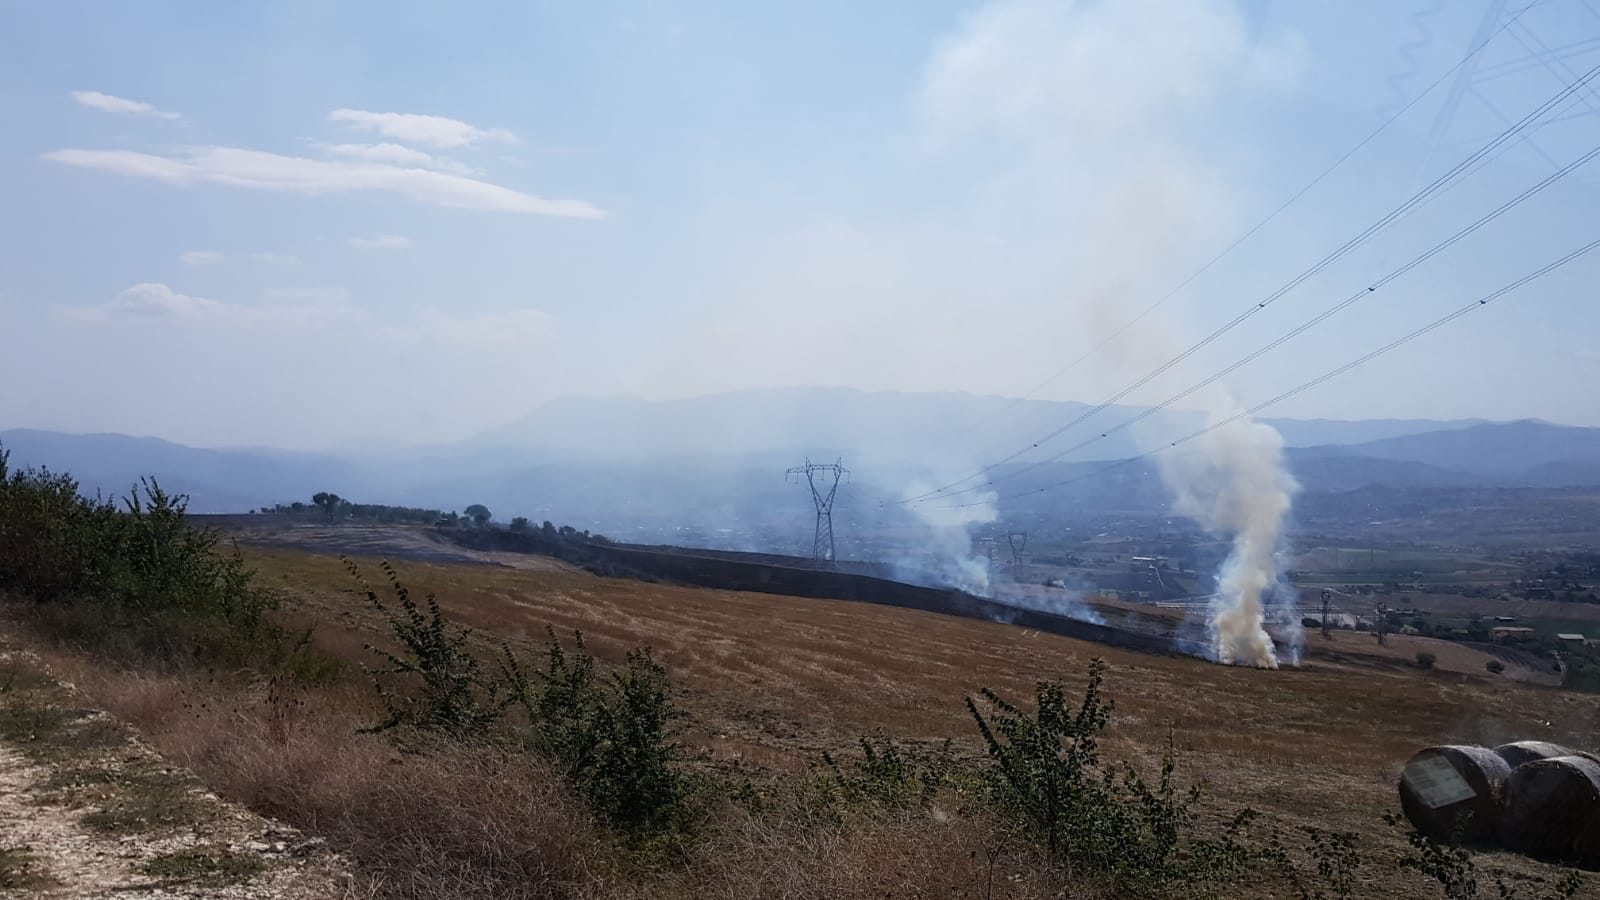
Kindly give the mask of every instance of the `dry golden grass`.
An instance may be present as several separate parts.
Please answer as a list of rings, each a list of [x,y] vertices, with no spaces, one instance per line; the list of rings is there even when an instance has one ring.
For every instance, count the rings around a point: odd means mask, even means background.
[[[1023,700],[1040,678],[1076,683],[1094,655],[1108,660],[1107,690],[1118,706],[1107,743],[1110,754],[1153,764],[1170,724],[1188,777],[1208,781],[1219,804],[1256,807],[1288,821],[1379,834],[1381,811],[1397,807],[1396,780],[1403,762],[1421,747],[1442,743],[1483,743],[1535,738],[1592,750],[1600,746],[1600,715],[1592,696],[1514,684],[1483,671],[1484,654],[1442,642],[1392,636],[1389,648],[1379,648],[1370,636],[1342,632],[1326,647],[1319,635],[1308,635],[1309,658],[1301,668],[1266,671],[1218,666],[1198,659],[1147,655],[999,624],[866,604],[667,586],[588,576],[403,562],[401,576],[416,588],[436,591],[452,617],[497,638],[539,641],[547,624],[561,633],[580,628],[599,657],[618,662],[626,648],[649,643],[681,689],[692,717],[687,740],[713,759],[792,773],[813,766],[823,751],[848,752],[863,733],[931,742],[954,736],[959,752],[981,751],[961,699],[983,687]],[[248,556],[267,578],[302,597],[323,621],[370,635],[375,627],[338,560],[286,551],[251,549]],[[1422,645],[1439,656],[1439,670],[1424,673],[1412,661]]]
[[[1593,750],[1600,743],[1593,697],[1519,685],[1481,673],[1483,661],[1440,651],[1439,671],[1420,671],[1399,639],[1386,651],[1348,634],[1323,647],[1315,634],[1306,666],[1274,672],[1229,668],[1190,658],[1145,655],[1003,625],[865,604],[673,587],[564,572],[401,562],[401,578],[416,594],[435,590],[449,618],[529,653],[551,626],[563,637],[580,628],[597,657],[616,664],[629,648],[649,644],[667,668],[689,715],[684,736],[698,764],[772,780],[814,768],[824,751],[848,755],[864,733],[929,743],[953,738],[959,755],[982,753],[962,699],[985,686],[1022,702],[1041,678],[1078,685],[1091,657],[1108,660],[1107,692],[1118,704],[1105,754],[1152,770],[1170,725],[1182,754],[1180,778],[1209,782],[1211,815],[1253,806],[1281,823],[1360,832],[1372,866],[1359,896],[1434,896],[1415,876],[1393,870],[1400,840],[1379,819],[1397,804],[1395,779],[1406,757],[1429,744],[1539,738]],[[235,689],[183,677],[112,674],[58,655],[94,695],[223,792],[334,840],[374,878],[374,891],[392,896],[795,897],[1050,897],[1033,858],[1013,846],[998,851],[990,822],[951,807],[823,822],[752,816],[733,806],[712,810],[704,832],[673,866],[641,865],[599,832],[557,778],[524,759],[465,749],[404,758],[379,738],[352,735],[349,723],[373,721],[372,701],[359,682],[307,696],[310,709],[267,709],[265,688]],[[387,641],[383,626],[337,559],[290,550],[249,548],[246,555],[268,584],[284,589],[293,617],[316,622],[319,645],[351,662],[368,659],[362,644]],[[1517,857],[1493,854],[1491,864],[1536,877],[1551,870]],[[369,578],[382,577],[373,561],[362,564]]]

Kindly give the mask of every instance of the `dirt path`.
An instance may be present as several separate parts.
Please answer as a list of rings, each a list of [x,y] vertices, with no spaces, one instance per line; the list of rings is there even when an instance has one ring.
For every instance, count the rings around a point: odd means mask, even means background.
[[[50,680],[34,661],[17,652],[0,650],[0,897],[85,898],[139,897],[299,900],[351,897],[341,860],[316,840],[219,799],[103,714],[81,707],[73,690]]]

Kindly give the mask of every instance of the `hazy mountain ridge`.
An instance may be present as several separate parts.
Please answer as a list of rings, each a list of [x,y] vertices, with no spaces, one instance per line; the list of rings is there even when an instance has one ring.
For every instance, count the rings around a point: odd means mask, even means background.
[[[670,517],[693,508],[712,518],[744,519],[766,508],[803,512],[810,504],[805,490],[784,483],[782,470],[805,459],[843,458],[856,474],[852,494],[868,506],[976,473],[975,459],[995,459],[1092,409],[1088,405],[949,394],[866,393],[843,388],[745,392],[661,403],[633,399],[565,400],[542,407],[516,423],[459,443],[364,455],[193,448],[158,439],[111,434],[74,435],[26,430],[0,432],[15,466],[40,465],[74,474],[88,492],[124,493],[142,475],[155,475],[167,488],[190,494],[195,511],[235,511],[306,498],[316,490],[332,490],[357,500],[455,508],[480,500],[510,515]],[[1600,484],[1600,430],[1529,421],[1503,423],[1415,420],[1335,421],[1272,420],[1288,442],[1290,466],[1306,491],[1345,491],[1376,485],[1404,488],[1503,486],[1555,487]],[[1127,466],[1096,476],[1109,460],[1141,453],[1128,429],[1105,438],[1114,454],[1084,452],[1071,462],[1042,464],[1001,490],[1002,495],[1071,478],[1083,480],[1059,495],[1093,503],[1116,503],[1116,493],[1155,480],[1151,465]],[[1201,424],[1199,413],[1161,413],[1149,417],[1176,434]],[[1098,413],[1089,424],[1125,422],[1140,410],[1118,406]],[[1027,430],[1028,439],[1004,439],[993,422]]]
[[[580,453],[586,458],[627,458],[629,449],[648,444],[658,457],[793,451],[799,447],[827,447],[840,454],[921,461],[936,447],[943,457],[968,462],[998,459],[1069,422],[1082,420],[1081,431],[1089,434],[1125,423],[1146,412],[1145,407],[1114,405],[1094,413],[1096,406],[1078,402],[1007,398],[951,392],[934,393],[870,392],[847,388],[788,388],[744,391],[659,402],[634,398],[566,398],[542,405],[516,421],[469,438],[463,445],[478,448],[525,448],[557,453]],[[1292,446],[1357,443],[1480,424],[1481,420],[1382,420],[1268,419]],[[1205,426],[1205,414],[1186,410],[1163,410],[1148,416],[1136,427],[1112,431],[1074,455],[1075,459],[1120,459],[1142,452],[1138,434],[1176,437]]]

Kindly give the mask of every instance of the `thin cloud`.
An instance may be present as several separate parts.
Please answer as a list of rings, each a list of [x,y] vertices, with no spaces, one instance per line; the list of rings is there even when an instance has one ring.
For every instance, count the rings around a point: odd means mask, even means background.
[[[160,110],[147,103],[131,100],[95,91],[73,91],[71,95],[75,101],[81,105],[109,113],[127,116],[175,120],[181,117],[177,113]]]
[[[407,143],[444,148],[464,147],[488,139],[515,142],[517,137],[504,128],[482,129],[462,121],[439,116],[402,113],[383,113],[344,108],[330,112],[329,121],[346,124],[361,130],[376,132],[391,139]]]
[[[353,237],[349,239],[349,244],[354,247],[368,249],[404,249],[412,246],[414,242],[408,237],[386,234],[379,234],[371,237]]]
[[[349,143],[333,145],[327,148],[327,152],[338,157],[399,166],[433,169],[469,176],[477,174],[471,167],[457,161],[393,143],[384,142],[375,144],[359,144]]]
[[[241,148],[199,147],[171,156],[116,150],[61,149],[43,154],[45,160],[185,186],[206,183],[244,188],[315,195],[361,191],[394,192],[443,207],[589,219],[604,218],[608,214],[584,200],[550,200],[488,182],[455,174],[376,163],[312,159]]]
[[[299,265],[301,261],[298,256],[291,254],[271,252],[258,252],[251,254],[253,259],[271,265],[290,267]]]
[[[177,293],[164,283],[140,283],[129,288],[107,303],[95,306],[70,308],[69,312],[77,318],[87,321],[106,321],[121,318],[137,318],[200,321],[218,319],[226,314],[227,306],[219,301]]]
[[[344,287],[315,287],[274,288],[263,291],[263,298],[270,302],[287,305],[317,306],[326,308],[345,307],[349,305],[349,293]]]
[[[425,309],[414,324],[387,328],[383,333],[391,339],[447,343],[473,346],[518,345],[542,340],[551,333],[550,317],[542,311],[529,309],[461,315],[434,309]]]
[[[184,265],[198,266],[222,264],[226,258],[224,254],[219,252],[194,250],[185,252],[180,256],[180,260]]]
[[[87,324],[101,324],[131,320],[199,323],[230,327],[260,327],[294,329],[315,328],[358,317],[358,312],[344,302],[342,292],[337,295],[268,294],[269,303],[252,305],[230,303],[178,293],[163,283],[141,283],[132,286],[107,303],[92,306],[68,307],[60,310],[66,317]]]

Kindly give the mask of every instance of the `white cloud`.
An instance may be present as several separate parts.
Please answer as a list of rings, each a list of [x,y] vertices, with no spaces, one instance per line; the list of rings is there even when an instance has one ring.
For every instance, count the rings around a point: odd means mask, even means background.
[[[150,104],[126,99],[95,91],[73,91],[71,95],[76,102],[87,107],[114,114],[137,117],[156,118],[175,120],[181,117],[176,113],[159,110]]]
[[[604,218],[607,213],[582,200],[550,200],[484,181],[447,173],[376,163],[310,159],[242,148],[198,147],[170,157],[120,150],[61,149],[43,154],[45,160],[182,185],[209,183],[245,188],[315,195],[356,191],[382,191],[403,194],[417,200],[446,207],[589,219]]]
[[[1292,35],[1267,42],[1252,42],[1233,4],[1208,0],[1124,0],[1115,4],[1046,0],[1003,0],[981,7],[932,57],[925,72],[921,103],[924,123],[934,139],[997,138],[1024,143],[1068,142],[1075,147],[1119,136],[1219,91],[1227,84],[1293,80],[1303,53],[1303,41]]]
[[[638,350],[641,359],[658,353],[660,380],[687,392],[714,391],[732,370],[743,385],[813,384],[820,369],[837,382],[875,389],[1023,392],[1093,347],[1193,270],[1231,229],[1251,183],[1228,169],[1239,156],[1214,150],[1230,109],[1215,110],[1218,100],[1255,91],[1270,73],[1281,75],[1297,38],[1272,32],[1256,37],[1234,4],[1222,0],[998,0],[980,5],[931,50],[910,103],[928,150],[981,148],[929,188],[950,199],[951,215],[913,213],[905,219],[835,207],[824,214],[764,215],[763,208],[721,226],[722,240],[707,243],[702,305],[684,339]],[[1095,400],[1149,370],[1121,358],[1146,349],[1154,318],[1045,394]],[[976,296],[985,297],[989,314],[957,325],[928,311],[959,309]],[[778,331],[807,354],[774,354],[760,336]],[[1014,339],[1017,320],[1049,338],[1032,344]],[[952,369],[948,359],[976,360],[980,364]],[[909,358],[894,347],[923,348]],[[813,314],[792,316],[797,303]]]
[[[299,265],[301,261],[297,255],[273,252],[258,252],[251,254],[253,259],[271,265],[290,267]]]
[[[515,135],[503,128],[481,129],[462,121],[439,116],[398,113],[382,113],[344,108],[331,111],[329,121],[347,124],[361,130],[376,132],[392,139],[408,143],[445,148],[464,147],[486,139],[516,141]]]
[[[550,334],[549,316],[543,312],[530,309],[459,315],[436,309],[425,309],[413,325],[388,327],[384,332],[388,337],[403,340],[482,346],[523,344],[544,339]]]
[[[393,143],[374,144],[338,144],[326,148],[330,154],[345,158],[399,166],[433,169],[469,176],[477,174],[471,167],[457,161]]]
[[[214,265],[224,262],[226,257],[221,252],[194,250],[181,254],[180,259],[182,263],[193,266]]]
[[[108,303],[83,307],[71,307],[61,310],[68,317],[84,323],[105,323],[129,319],[206,323],[232,327],[259,327],[297,329],[318,327],[358,317],[358,313],[345,302],[343,291],[332,293],[325,289],[315,289],[315,293],[287,292],[268,292],[266,304],[235,304],[177,293],[164,283],[141,283],[128,288]]]
[[[98,306],[72,308],[72,312],[78,317],[87,320],[108,320],[123,317],[186,320],[214,320],[226,314],[226,305],[214,300],[176,293],[164,283],[141,283],[128,288],[111,301]]]
[[[412,239],[403,236],[384,234],[378,234],[371,237],[353,237],[349,239],[349,243],[352,247],[371,249],[400,249],[407,248],[413,245]]]

